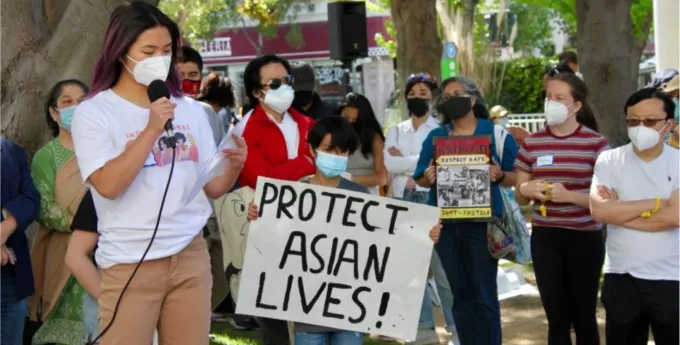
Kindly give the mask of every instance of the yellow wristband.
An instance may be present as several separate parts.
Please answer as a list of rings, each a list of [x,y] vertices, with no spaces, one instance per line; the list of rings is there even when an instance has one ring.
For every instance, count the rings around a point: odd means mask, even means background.
[[[640,216],[641,218],[646,219],[650,218],[652,214],[657,212],[659,210],[660,206],[660,199],[658,196],[656,199],[656,203],[655,207],[651,211],[647,211],[643,212]]]
[[[651,212],[652,214],[657,212],[660,208],[660,199],[658,196],[656,199],[656,203],[655,207]]]

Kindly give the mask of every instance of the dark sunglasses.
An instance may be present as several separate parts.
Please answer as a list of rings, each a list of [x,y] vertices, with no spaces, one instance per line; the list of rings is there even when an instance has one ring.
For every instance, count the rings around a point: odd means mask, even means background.
[[[407,79],[407,83],[414,82],[414,81],[421,82],[426,82],[435,83],[437,82],[436,78],[433,77],[427,73],[418,73],[416,74],[411,74]]]
[[[565,73],[573,74],[574,72],[569,67],[562,65],[555,65],[548,71],[547,75],[550,77],[554,77],[558,75],[558,74]]]
[[[626,119],[626,123],[628,127],[636,127],[641,125],[639,124],[644,124],[644,126],[648,127],[652,127],[656,126],[656,124],[663,121],[668,121],[665,119],[646,119],[642,120],[638,119]]]
[[[281,78],[276,78],[270,79],[269,83],[263,84],[260,86],[263,88],[269,86],[270,89],[275,90],[282,86],[283,85],[292,85],[294,81],[294,80],[293,76],[289,75],[287,75]]]

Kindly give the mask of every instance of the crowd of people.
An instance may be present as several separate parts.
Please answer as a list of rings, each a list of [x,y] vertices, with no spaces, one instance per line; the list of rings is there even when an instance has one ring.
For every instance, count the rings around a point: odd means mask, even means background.
[[[679,344],[680,253],[678,119],[680,80],[677,71],[660,75],[658,81],[630,95],[624,107],[608,118],[626,122],[630,144],[612,149],[599,131],[575,53],[563,55],[561,64],[548,68],[544,74],[546,127],[534,133],[507,124],[509,112],[500,105],[489,109],[475,80],[461,75],[440,81],[417,71],[402,82],[408,117],[384,132],[367,97],[353,92],[334,110],[315,93],[314,69],[306,62],[289,62],[276,54],[257,57],[244,70],[244,88],[248,99],[242,116],[236,111],[235,86],[217,72],[204,76],[201,55],[189,46],[181,46],[178,26],[155,7],[139,1],[117,7],[111,18],[91,84],[67,79],[53,86],[45,102],[45,118],[54,138],[37,151],[29,164],[25,151],[6,138],[1,139],[2,169],[1,281],[2,307],[0,341],[3,345],[36,344],[168,344],[208,344],[211,315],[229,294],[219,231],[211,201],[237,188],[255,187],[260,176],[332,187],[438,206],[437,167],[434,163],[434,137],[490,135],[492,160],[486,177],[491,183],[491,207],[494,220],[505,218],[501,190],[512,187],[518,204],[533,204],[531,252],[538,287],[548,322],[548,345],[571,344],[572,329],[578,344],[595,345],[601,343],[595,314],[603,267],[602,301],[606,311],[606,339],[609,344],[647,345],[650,327],[657,345]],[[435,243],[429,270],[436,289],[426,289],[421,302],[417,337],[407,344],[439,344],[433,313],[433,292],[441,301],[446,329],[454,336],[449,344],[496,345],[503,343],[497,281],[498,260],[489,253],[486,222],[459,222],[433,225],[430,236]],[[298,345],[360,345],[365,334],[296,322],[292,341]],[[238,329],[261,328],[263,345],[291,344],[287,321],[236,314],[231,323]],[[222,174],[207,182],[197,196],[187,200],[202,167],[227,135],[236,145],[221,151],[230,160]],[[170,94],[151,101],[147,88],[155,80],[162,80]],[[40,225],[30,250],[25,231],[34,220]],[[500,125],[510,133],[498,144],[493,132]],[[251,202],[247,218],[257,220],[257,208]]]

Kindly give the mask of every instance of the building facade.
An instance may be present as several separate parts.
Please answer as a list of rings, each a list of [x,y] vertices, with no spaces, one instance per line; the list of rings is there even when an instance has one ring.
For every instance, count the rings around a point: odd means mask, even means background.
[[[302,12],[297,15],[294,23],[284,23],[280,25],[274,38],[268,38],[259,34],[256,23],[246,21],[242,27],[225,27],[220,29],[210,41],[203,41],[198,48],[204,60],[204,70],[209,71],[217,71],[230,78],[239,91],[237,97],[241,105],[245,99],[243,84],[243,74],[246,64],[257,56],[265,54],[276,54],[291,61],[302,60],[309,62],[315,69],[318,86],[317,91],[323,99],[331,103],[339,103],[345,92],[342,86],[343,70],[340,62],[330,58],[327,1],[312,1]],[[389,13],[376,13],[368,11],[367,16],[368,58],[355,61],[354,68],[365,63],[367,69],[372,71],[370,75],[376,75],[376,68],[379,75],[390,75],[389,79],[393,79],[393,63],[388,51],[377,44],[375,40],[376,33],[381,33],[386,39],[390,38],[385,28],[385,22],[389,20]],[[373,102],[384,103],[394,87],[393,80],[386,85],[381,85],[377,90],[373,89],[376,83],[371,81],[371,88],[363,88],[362,73],[353,73],[351,79],[355,91],[371,90],[366,96]],[[293,46],[286,37],[294,24],[300,30],[303,42],[297,46]],[[375,104],[376,112],[384,110],[384,104]]]

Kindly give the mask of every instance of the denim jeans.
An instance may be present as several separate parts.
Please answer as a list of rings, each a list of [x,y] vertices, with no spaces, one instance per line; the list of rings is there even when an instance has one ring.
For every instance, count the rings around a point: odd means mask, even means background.
[[[444,316],[447,332],[456,332],[456,328],[452,312],[454,301],[454,297],[450,285],[438,254],[437,254],[436,249],[433,253],[431,263],[431,267],[436,285],[437,289],[437,293],[441,302],[441,306]]]
[[[0,293],[1,297],[0,306],[0,344],[5,345],[22,345],[25,319],[27,315],[28,308],[26,299],[17,300],[16,295],[15,278],[13,274],[3,272],[0,281]]]
[[[294,339],[295,345],[361,345],[363,341],[364,336],[361,332],[347,331],[336,331],[332,332],[295,332],[295,336]]]
[[[421,307],[418,330],[434,329],[434,310],[430,291],[426,285]],[[415,203],[424,204],[428,204],[428,192],[405,190],[402,199],[402,200]]]
[[[470,222],[468,223],[449,223],[444,225],[439,241],[435,246],[455,298],[453,308],[453,315],[461,345],[500,345],[502,337],[501,330],[500,305],[498,300],[497,281],[498,260],[492,258],[488,252],[486,231],[487,223],[483,222]]]

